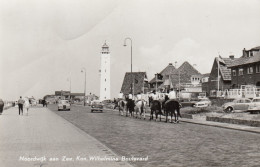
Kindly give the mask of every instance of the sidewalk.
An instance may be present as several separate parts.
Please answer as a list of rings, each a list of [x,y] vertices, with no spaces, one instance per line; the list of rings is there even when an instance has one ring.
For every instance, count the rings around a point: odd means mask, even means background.
[[[236,130],[244,131],[249,132],[256,133],[260,134],[260,128],[258,127],[254,127],[242,125],[234,124],[223,123],[210,121],[206,121],[205,119],[194,119],[180,118],[180,122],[184,122],[189,123],[203,125],[207,126],[211,126],[215,127],[231,129]],[[146,114],[146,118],[150,118],[150,114]],[[162,121],[165,121],[165,116],[162,116]],[[107,110],[113,111],[117,111],[118,113],[118,110],[106,109]],[[155,117],[154,118],[155,120]]]
[[[57,115],[46,108],[36,107],[31,109],[30,107],[29,116],[18,116],[18,109],[14,107],[4,111],[2,115],[0,115],[0,166],[3,167],[33,167],[38,166],[59,167],[76,167],[80,166],[84,167],[88,166],[99,167],[106,166],[117,167],[130,166],[129,163],[121,161],[121,157],[118,156],[108,148],[98,141],[70,123]],[[96,160],[90,160],[90,157],[94,158],[95,155]],[[119,161],[115,161],[118,157]],[[66,160],[64,156],[66,156]]]

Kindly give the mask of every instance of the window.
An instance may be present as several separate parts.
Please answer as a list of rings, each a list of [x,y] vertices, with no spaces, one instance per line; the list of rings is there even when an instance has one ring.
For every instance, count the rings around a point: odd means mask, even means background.
[[[105,90],[106,92],[106,87]]]
[[[106,78],[105,81],[106,83]]]
[[[249,66],[248,68],[247,66],[247,72],[248,74],[252,74],[253,72],[253,66]]]
[[[256,73],[260,73],[260,65],[258,65],[260,64],[256,65]]]
[[[240,68],[239,71],[239,75],[243,75],[243,68]]]
[[[232,70],[232,75],[235,76],[236,76],[236,70]]]

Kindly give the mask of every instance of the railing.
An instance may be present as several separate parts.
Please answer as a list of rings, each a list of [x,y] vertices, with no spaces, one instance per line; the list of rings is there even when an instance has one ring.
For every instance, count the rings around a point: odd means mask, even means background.
[[[214,91],[210,92],[210,96],[215,97],[224,97],[229,99],[242,98],[251,98],[260,97],[260,89],[255,87],[247,87],[243,89],[242,88],[240,89],[233,89],[222,91]]]

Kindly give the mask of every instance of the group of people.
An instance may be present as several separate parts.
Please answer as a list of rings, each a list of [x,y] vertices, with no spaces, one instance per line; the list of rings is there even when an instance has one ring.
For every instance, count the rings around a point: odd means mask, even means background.
[[[155,90],[151,92],[148,96],[150,100],[149,101],[149,103],[154,100],[164,100],[166,103],[172,100],[176,100],[176,92],[172,89],[168,92],[170,93],[165,93],[164,99],[160,99],[162,98],[160,97],[158,92],[155,91]],[[143,94],[139,92],[136,96],[136,97],[133,96],[131,92],[127,95],[124,95],[121,90],[120,93],[118,95],[118,101],[123,100],[129,100],[129,99],[134,101],[136,102],[141,101],[145,101],[149,99],[144,99],[144,94]],[[115,108],[117,107],[116,105]]]
[[[18,101],[18,103],[19,115],[23,115],[23,107],[27,108],[26,109],[26,115],[28,116],[29,109],[30,107],[30,103],[28,98],[24,98],[26,99],[24,100],[21,95],[20,98]]]

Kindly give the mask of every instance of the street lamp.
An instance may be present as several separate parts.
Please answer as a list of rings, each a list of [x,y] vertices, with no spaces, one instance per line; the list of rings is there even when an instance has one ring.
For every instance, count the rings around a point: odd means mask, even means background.
[[[178,88],[179,86],[178,90],[179,88],[178,93],[178,97],[180,101],[180,69],[178,69],[178,79],[179,83]],[[175,69],[177,66],[176,67],[177,64],[177,60],[175,63]]]
[[[85,76],[84,87],[84,107],[86,104],[85,103],[86,89],[86,69],[83,67],[81,70],[82,73],[84,71],[85,72]]]
[[[133,80],[131,86],[132,94],[134,97],[134,87],[133,89],[134,84],[134,80],[132,70],[132,39],[128,37],[126,39],[125,37],[124,44],[123,46],[127,46],[126,43],[127,40],[130,40],[131,42],[131,76]]]

